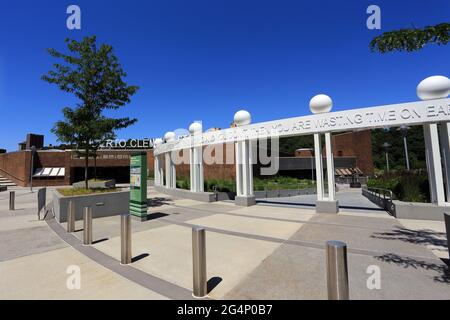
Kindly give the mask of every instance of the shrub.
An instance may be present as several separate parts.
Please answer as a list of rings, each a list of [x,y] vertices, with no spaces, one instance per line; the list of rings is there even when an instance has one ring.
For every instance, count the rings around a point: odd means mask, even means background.
[[[421,170],[409,171],[397,172],[393,174],[385,175],[376,178],[372,178],[367,182],[368,187],[373,187],[387,189],[392,191],[396,199],[409,202],[429,202],[430,200],[428,177],[426,172]]]
[[[177,180],[176,184],[177,188],[183,189],[190,190],[190,179],[185,177],[184,177],[177,179]]]
[[[306,179],[299,179],[290,177],[280,176],[271,177],[266,178],[262,178],[254,177],[253,182],[255,191],[271,190],[286,189],[301,189],[310,188],[314,186],[313,181]],[[205,179],[204,184],[204,190],[207,192],[236,192],[236,185],[234,180],[222,179]],[[190,190],[190,179],[185,177],[181,177],[177,179],[177,188]]]

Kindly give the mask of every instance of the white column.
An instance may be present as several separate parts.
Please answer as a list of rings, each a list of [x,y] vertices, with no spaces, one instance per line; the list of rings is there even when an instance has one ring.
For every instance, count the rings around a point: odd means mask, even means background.
[[[195,150],[192,146],[189,150],[190,154],[190,191],[195,192],[196,190],[196,181],[195,154]]]
[[[170,159],[171,175],[172,182],[171,183],[171,188],[176,188],[176,170],[175,161],[174,157],[176,157],[176,152],[172,152],[171,155]]]
[[[204,190],[203,164],[203,155],[202,153],[203,149],[200,145],[200,147],[196,147],[190,148],[190,175],[191,185],[190,190],[193,192],[203,192]]]
[[[241,172],[242,178],[241,177],[242,184],[242,188],[241,186],[243,196],[253,196],[253,176],[252,163],[251,146],[251,142],[247,140],[240,142],[241,167]]]
[[[175,156],[175,152],[167,152],[166,154],[165,152],[166,172],[166,187],[169,188],[176,188],[176,169],[174,161],[175,160],[171,157]]]
[[[248,154],[247,141],[242,141],[241,143],[241,147],[242,153],[241,151],[242,161],[242,166],[241,164],[242,170],[242,187],[243,195],[248,197],[249,183],[248,161],[249,159]]]
[[[248,195],[254,196],[253,183],[253,154],[252,143],[251,141],[247,141],[248,152],[249,156],[248,172],[249,180],[248,187],[249,185]]]
[[[438,133],[437,124],[427,124],[423,126],[424,130],[424,136],[426,152],[426,157],[429,181],[430,185],[431,202],[437,204],[441,206],[445,205],[445,195],[444,190],[442,168],[441,161],[441,157],[439,145],[439,137]]]
[[[159,186],[163,186],[164,184],[164,170],[162,165],[163,161],[162,163],[162,157],[163,156],[159,155],[156,157],[158,158],[159,168],[159,178],[160,178],[159,182]]]
[[[331,137],[331,133],[327,132],[326,134],[325,132],[326,155],[327,159],[327,171],[328,193],[328,200],[333,201],[335,200],[335,185],[334,164],[334,159],[332,149]]]
[[[204,185],[203,164],[203,148],[204,147],[200,146],[199,147],[195,147],[195,152],[196,156],[195,159],[196,175],[197,179],[196,186],[196,191],[199,192],[203,192],[204,190]]]
[[[171,188],[171,184],[172,180],[171,175],[172,171],[171,170],[171,165],[170,152],[167,152],[164,154],[165,158],[165,167],[166,173],[165,171],[166,177],[166,186],[167,188]]]
[[[239,142],[241,141],[235,142],[235,153],[236,165],[235,163],[236,169],[236,190],[237,196],[242,196],[243,194],[242,181],[243,176],[242,169],[242,158],[241,153],[242,155],[241,142]]]
[[[154,155],[154,182],[155,186],[159,186],[160,184],[160,173],[159,168],[160,164],[159,163],[159,158],[157,154],[155,157]]]
[[[314,134],[315,161],[316,173],[317,196],[317,200],[323,200],[324,196],[323,175],[322,151],[321,145],[320,136],[319,134]]]
[[[443,158],[444,168],[444,173],[445,177],[444,178],[446,190],[446,201],[450,203],[450,140],[449,136],[450,132],[450,123],[442,123],[439,128],[440,138],[441,150]]]

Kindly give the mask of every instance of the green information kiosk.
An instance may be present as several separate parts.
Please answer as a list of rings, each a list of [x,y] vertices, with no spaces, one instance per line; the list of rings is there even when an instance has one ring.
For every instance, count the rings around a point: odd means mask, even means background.
[[[146,218],[147,214],[147,152],[136,152],[131,155],[130,162],[130,205],[129,207],[131,215],[139,217],[142,219]]]

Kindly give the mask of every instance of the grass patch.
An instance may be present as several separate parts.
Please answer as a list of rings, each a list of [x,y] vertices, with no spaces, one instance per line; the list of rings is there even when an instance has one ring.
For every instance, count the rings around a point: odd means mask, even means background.
[[[121,190],[117,188],[107,188],[109,189],[101,188],[90,189],[82,188],[60,188],[62,189],[57,189],[58,192],[64,196],[74,196],[87,195],[96,194],[107,193],[119,191]]]

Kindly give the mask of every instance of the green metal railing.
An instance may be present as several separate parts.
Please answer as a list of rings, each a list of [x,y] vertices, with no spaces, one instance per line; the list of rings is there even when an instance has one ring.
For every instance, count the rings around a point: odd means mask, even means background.
[[[381,207],[385,210],[391,214],[395,216],[395,206],[393,202],[394,198],[394,195],[392,191],[388,189],[372,187],[362,186],[362,194],[374,203]]]

